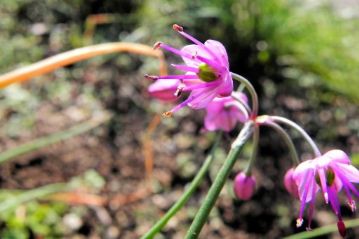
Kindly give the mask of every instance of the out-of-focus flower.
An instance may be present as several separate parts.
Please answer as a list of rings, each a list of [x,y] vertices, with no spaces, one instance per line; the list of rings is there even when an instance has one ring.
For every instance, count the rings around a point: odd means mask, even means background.
[[[227,132],[231,130],[235,127],[238,122],[242,123],[248,120],[249,116],[244,105],[248,102],[246,95],[240,92],[233,92],[232,95],[235,94],[236,99],[231,96],[223,97],[217,97],[213,99],[213,101],[208,104],[206,108],[206,112],[207,112],[205,117],[204,122],[205,129],[209,131],[222,130]],[[240,100],[241,102],[237,101]]]
[[[178,80],[157,80],[149,86],[148,91],[151,96],[164,101],[170,101],[168,102],[174,101],[177,99],[176,92],[180,83]]]
[[[323,155],[312,160],[308,160],[298,165],[293,174],[293,177],[297,184],[299,191],[299,197],[301,201],[301,205],[298,219],[297,220],[297,226],[301,226],[303,221],[302,217],[306,204],[310,203],[309,213],[308,217],[309,223],[308,228],[310,228],[310,224],[313,216],[315,197],[318,191],[321,191],[326,202],[330,204],[334,212],[338,218],[338,229],[341,235],[344,237],[346,232],[345,226],[340,211],[340,203],[337,195],[342,188],[343,188],[348,200],[348,204],[354,212],[356,208],[352,195],[359,197],[359,193],[355,186],[351,183],[359,183],[359,171],[353,166],[352,166],[349,158],[342,150],[331,150]]]
[[[284,185],[286,189],[291,195],[297,199],[299,199],[298,187],[293,177],[294,169],[295,168],[290,168],[286,173],[284,177]]]
[[[197,109],[204,108],[216,97],[220,97],[229,96],[233,90],[233,83],[229,68],[228,56],[224,47],[220,42],[213,40],[207,40],[204,44],[182,30],[182,27],[175,24],[172,28],[183,36],[195,44],[185,46],[180,50],[174,48],[166,44],[160,42],[155,44],[155,48],[161,48],[182,57],[185,64],[181,65],[171,64],[176,69],[184,72],[184,74],[178,75],[154,76],[146,75],[146,78],[154,80],[177,80],[178,84],[174,94],[176,97],[180,96],[182,92],[190,92],[189,97],[184,101],[169,111],[166,115],[169,115],[187,105],[192,108]]]
[[[240,199],[245,200],[249,200],[252,196],[253,195],[255,190],[256,182],[255,178],[252,176],[247,176],[244,172],[240,172],[242,173],[237,174],[234,181],[233,188],[236,196]]]

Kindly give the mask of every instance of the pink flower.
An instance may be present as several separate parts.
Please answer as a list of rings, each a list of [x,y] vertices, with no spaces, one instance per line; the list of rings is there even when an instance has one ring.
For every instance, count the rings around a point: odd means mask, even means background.
[[[149,86],[148,91],[151,96],[164,101],[170,101],[168,102],[174,101],[177,99],[176,92],[180,82],[177,80],[157,80]]]
[[[286,173],[284,177],[284,185],[287,191],[294,197],[298,199],[299,199],[298,188],[298,187],[293,177],[294,169],[295,168],[290,168]]]
[[[185,64],[181,65],[171,64],[175,69],[185,72],[180,75],[154,76],[145,75],[147,78],[155,80],[177,80],[178,82],[177,88],[173,92],[177,98],[183,92],[190,92],[189,97],[166,114],[169,115],[187,105],[192,108],[197,109],[204,108],[216,97],[221,97],[228,96],[232,93],[233,87],[233,83],[229,69],[228,57],[225,48],[220,42],[212,40],[207,40],[204,44],[182,30],[182,27],[175,24],[172,28],[184,37],[193,42],[194,44],[185,46],[180,50],[174,48],[164,43],[156,43],[154,48],[161,48],[182,57]]]
[[[297,226],[301,226],[303,221],[302,217],[306,204],[309,203],[309,229],[314,209],[315,197],[318,191],[321,191],[326,202],[330,204],[334,212],[338,218],[338,229],[343,238],[345,235],[345,226],[341,217],[339,200],[337,195],[342,188],[343,188],[348,200],[348,202],[352,210],[355,211],[356,207],[352,195],[359,197],[359,193],[356,188],[352,183],[359,183],[359,172],[355,167],[351,165],[349,157],[342,150],[331,150],[326,153],[312,160],[305,161],[298,165],[294,172],[293,177],[299,189],[299,197],[301,201],[301,205],[298,219],[297,220]]]
[[[245,200],[249,200],[252,196],[253,195],[255,190],[256,182],[255,178],[252,176],[247,176],[245,173],[241,172],[235,177],[233,188],[236,196],[240,199]]]
[[[235,127],[238,122],[242,123],[248,120],[249,116],[244,106],[248,102],[246,95],[240,92],[234,92],[231,94],[235,94],[237,99],[241,100],[241,102],[235,99],[231,96],[223,97],[221,98],[217,97],[213,99],[213,101],[208,104],[206,108],[206,113],[204,125],[206,130],[211,131],[219,130],[223,130],[227,132],[231,130]]]

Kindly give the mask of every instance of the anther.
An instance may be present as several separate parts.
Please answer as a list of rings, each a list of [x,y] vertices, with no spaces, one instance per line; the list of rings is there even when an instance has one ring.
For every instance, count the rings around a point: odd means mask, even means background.
[[[298,218],[296,221],[296,225],[297,227],[301,227],[303,223],[303,219],[302,218]]]
[[[170,111],[166,111],[168,112],[164,112],[162,115],[163,117],[168,118],[172,117],[173,113]]]
[[[162,43],[163,42],[156,42],[153,46],[154,51],[155,50],[160,48]]]
[[[152,80],[157,80],[158,78],[158,76],[155,76],[146,74],[143,76],[147,79]]]
[[[180,32],[184,31],[183,30],[183,27],[177,24],[173,24],[173,30]]]

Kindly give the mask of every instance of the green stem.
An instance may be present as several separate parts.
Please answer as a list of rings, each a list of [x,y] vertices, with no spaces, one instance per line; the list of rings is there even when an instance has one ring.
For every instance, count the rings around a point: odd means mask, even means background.
[[[253,118],[257,116],[258,114],[258,105],[259,105],[258,101],[258,97],[256,92],[252,84],[247,79],[242,76],[235,73],[231,72],[232,78],[238,81],[243,84],[244,84],[251,96],[252,102],[252,116]]]
[[[0,164],[5,162],[13,158],[36,150],[58,142],[75,136],[81,134],[94,128],[105,122],[109,119],[109,115],[100,116],[95,118],[78,124],[67,130],[59,132],[54,133],[50,135],[42,137],[21,145],[11,149],[5,151],[0,154]]]
[[[141,237],[141,239],[151,239],[158,233],[162,230],[162,229],[168,222],[184,205],[189,199],[194,192],[202,181],[205,175],[209,168],[209,167],[213,160],[215,151],[220,141],[222,134],[218,132],[215,142],[212,147],[210,154],[207,157],[204,163],[201,167],[199,171],[185,192],[169,210],[146,234]]]
[[[203,226],[207,219],[209,214],[215,203],[224,185],[226,180],[238,157],[244,145],[250,136],[252,132],[252,122],[247,122],[244,126],[239,135],[232,145],[232,147],[214,181],[208,192],[208,193],[196,215],[186,235],[185,239],[194,239],[198,238],[200,232]]]
[[[255,161],[257,157],[258,150],[259,136],[260,132],[259,131],[259,127],[258,125],[254,125],[253,138],[253,145],[252,154],[249,162],[248,165],[244,171],[245,175],[249,176],[251,175],[251,171]]]
[[[70,186],[68,184],[62,183],[56,183],[58,184],[54,184],[48,185],[38,188],[26,191],[18,194],[16,192],[11,198],[7,199],[0,203],[0,212],[3,212],[19,205],[30,201],[36,199],[41,198],[47,196],[51,194],[65,191],[70,190]]]
[[[281,126],[274,122],[266,122],[262,124],[265,125],[272,127],[275,130],[280,134],[283,140],[284,140],[288,147],[290,152],[291,158],[293,161],[294,165],[296,165],[300,164],[300,162],[295,146],[293,142],[288,134]]]

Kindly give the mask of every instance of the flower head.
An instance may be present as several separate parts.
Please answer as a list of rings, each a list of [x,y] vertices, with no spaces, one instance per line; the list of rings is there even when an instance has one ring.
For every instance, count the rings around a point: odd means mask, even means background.
[[[314,203],[317,192],[321,191],[326,202],[330,204],[334,212],[338,218],[338,229],[343,238],[345,234],[345,226],[341,217],[339,200],[337,195],[342,188],[347,196],[349,206],[354,211],[356,208],[352,195],[359,197],[359,193],[355,186],[351,183],[359,183],[359,172],[355,167],[351,165],[349,157],[342,150],[331,150],[326,153],[312,160],[305,161],[298,165],[294,172],[293,177],[299,189],[299,197],[301,201],[301,205],[299,215],[297,222],[297,226],[301,226],[303,220],[302,218],[306,203],[310,203],[309,214],[309,229],[314,209]]]
[[[247,176],[244,172],[240,172],[235,178],[233,188],[236,196],[240,199],[245,200],[249,200],[252,196],[255,190],[256,182],[255,178],[252,176]]]
[[[211,131],[218,130],[223,130],[227,132],[231,130],[235,127],[237,122],[241,122],[242,123],[248,120],[249,116],[247,111],[244,105],[246,105],[248,101],[246,95],[240,92],[232,92],[236,96],[236,100],[233,96],[221,97],[217,97],[213,99],[213,101],[208,104],[206,108],[206,113],[204,125],[206,130]]]
[[[156,43],[154,48],[161,48],[182,57],[185,64],[181,65],[171,64],[175,69],[185,72],[180,75],[154,76],[145,75],[147,78],[155,80],[168,80],[177,81],[177,88],[173,91],[176,97],[180,96],[181,92],[191,92],[188,98],[168,112],[169,115],[174,112],[185,106],[188,106],[195,109],[204,108],[216,97],[221,97],[228,96],[232,93],[233,87],[233,83],[229,69],[228,57],[225,48],[220,42],[213,40],[208,40],[204,43],[199,41],[184,31],[182,27],[175,24],[172,28],[184,37],[193,42],[194,44],[185,46],[180,50],[173,48],[173,47],[163,43]]]

